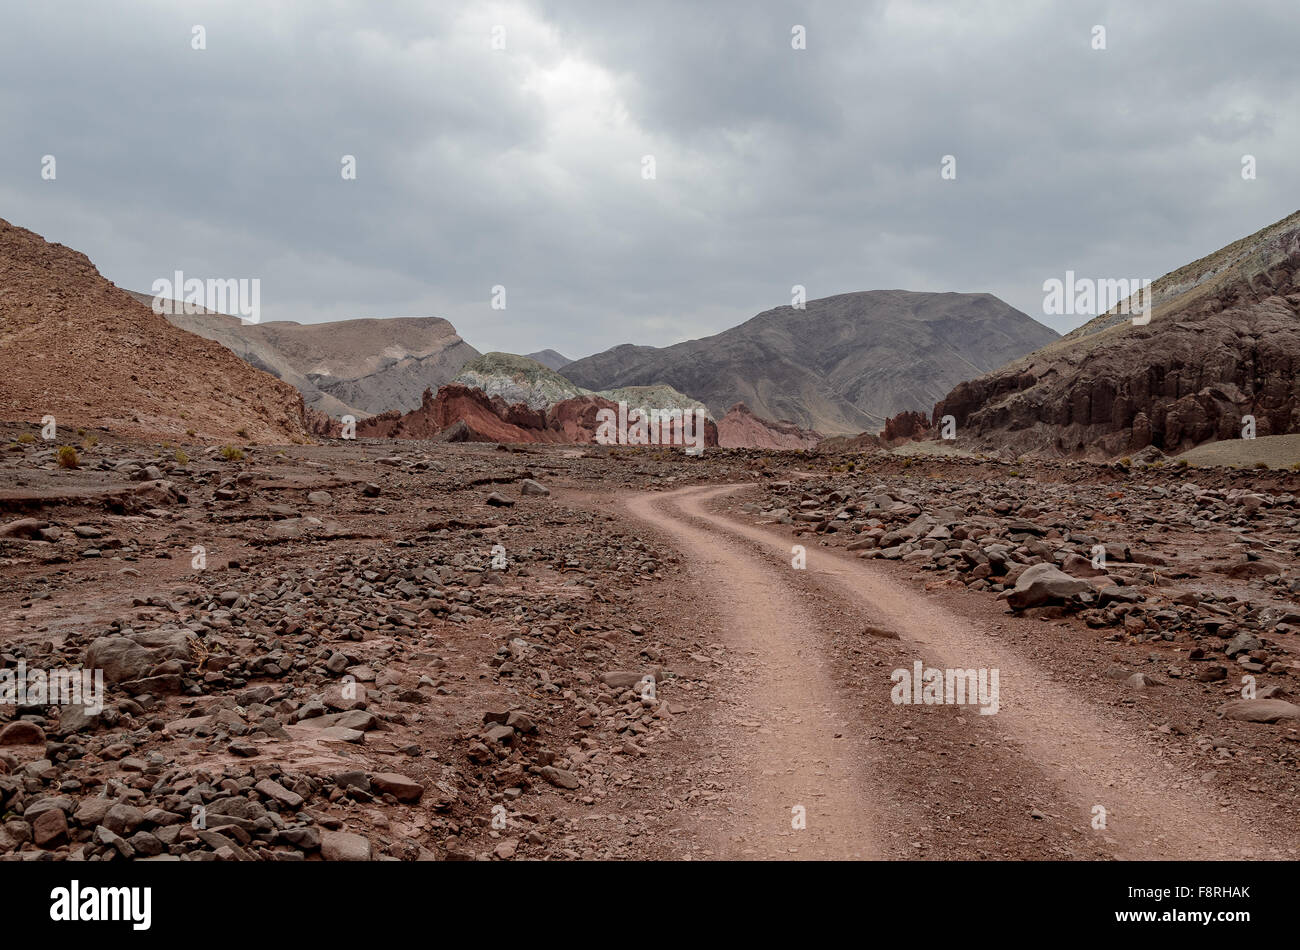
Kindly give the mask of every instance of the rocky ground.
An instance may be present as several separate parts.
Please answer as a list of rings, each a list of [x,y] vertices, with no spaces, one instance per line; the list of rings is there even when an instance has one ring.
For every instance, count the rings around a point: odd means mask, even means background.
[[[234,450],[128,442],[88,432],[75,468],[60,467],[54,446],[5,426],[0,450],[0,668],[100,668],[108,690],[103,711],[41,703],[0,707],[0,857],[10,860],[409,860],[821,856],[958,857],[966,840],[980,857],[1106,857],[1130,853],[1113,839],[1090,839],[1059,803],[1073,794],[1045,762],[1009,757],[1010,742],[1052,739],[1018,725],[1037,702],[1087,705],[1142,735],[1138,757],[1164,756],[1247,829],[1238,835],[1220,816],[1195,853],[1295,857],[1294,833],[1267,820],[1294,807],[1300,711],[1293,701],[1300,581],[1295,473],[1176,470],[713,450],[694,460],[670,450],[361,441]],[[1006,718],[1006,740],[970,739],[962,722],[1003,716],[896,721],[886,670],[919,629],[867,629],[852,611],[886,605],[893,590],[982,624],[1038,633],[1003,637],[1007,668],[1034,665],[1060,694],[1042,691]],[[789,812],[801,795],[839,830],[791,838]],[[792,543],[826,558],[826,576],[788,570]],[[1144,817],[1144,847],[1174,854],[1157,817]],[[978,771],[1023,770],[994,793]],[[1103,786],[1109,759],[1080,766]],[[1242,675],[1255,677],[1256,699],[1241,699]],[[1094,546],[1105,545],[1105,570],[1093,569]]]

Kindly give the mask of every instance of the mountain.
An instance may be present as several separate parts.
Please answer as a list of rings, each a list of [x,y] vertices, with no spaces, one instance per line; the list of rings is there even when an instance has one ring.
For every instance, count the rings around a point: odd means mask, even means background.
[[[949,414],[956,420],[959,445],[966,448],[1003,448],[1027,453],[1105,458],[1154,446],[1170,453],[1209,441],[1239,438],[1245,415],[1253,416],[1258,437],[1300,431],[1300,216],[1299,212],[1156,280],[1152,285],[1153,314],[1148,325],[1137,325],[1117,308],[1089,322],[1056,342],[995,371],[959,384],[933,407],[935,421]]]
[[[829,434],[850,434],[879,429],[888,417],[904,409],[927,409],[960,380],[991,370],[1058,337],[1054,332],[991,295],[882,290],[838,295],[809,301],[801,311],[787,305],[761,313],[743,324],[713,336],[660,348],[626,344],[565,365],[562,375],[579,386],[599,390],[631,385],[666,384],[704,402],[717,419],[740,401],[762,418],[788,420],[797,426]]]
[[[279,321],[245,324],[237,318],[207,311],[197,314],[173,313],[165,316],[178,327],[222,344],[246,361],[294,386],[302,393],[307,407],[335,416],[349,414],[362,417],[393,409],[406,410],[420,406],[423,390],[448,382],[479,352],[460,338],[450,322],[437,317],[410,317],[359,319],[313,324]],[[152,295],[133,292],[134,298],[151,305]]]
[[[558,370],[567,365],[573,361],[552,349],[545,349],[534,353],[526,354],[527,358],[534,360],[553,370]]]
[[[0,219],[0,346],[6,371],[0,377],[0,411],[5,419],[36,423],[51,414],[62,431],[77,426],[101,426],[124,434],[184,437],[188,429],[201,441],[242,440],[282,443],[304,438],[302,397],[294,388],[252,367],[224,347],[181,330],[100,275],[87,256]]]

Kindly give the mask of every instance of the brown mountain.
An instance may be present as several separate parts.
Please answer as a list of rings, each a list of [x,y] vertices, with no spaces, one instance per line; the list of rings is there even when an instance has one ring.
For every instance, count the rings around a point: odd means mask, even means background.
[[[246,324],[234,317],[206,311],[198,314],[171,313],[165,317],[181,328],[220,343],[249,363],[289,383],[302,393],[307,407],[334,416],[352,414],[359,418],[389,410],[408,410],[420,407],[423,390],[449,382],[479,352],[459,337],[451,322],[435,317],[408,317],[348,320],[314,324],[279,321]],[[151,295],[133,292],[136,299],[151,305]]]
[[[848,434],[880,429],[886,418],[903,409],[927,409],[957,382],[998,366],[1057,337],[1054,332],[991,295],[878,290],[810,300],[802,311],[788,306],[772,309],[717,335],[661,348],[625,345],[567,364],[560,373],[581,387],[600,390],[632,385],[666,384],[705,403],[718,419],[736,402],[742,402],[761,418],[789,420],[797,426],[829,434]]]
[[[87,256],[0,219],[0,345],[5,371],[0,377],[0,413],[4,419],[37,423],[49,413],[61,429],[76,426],[103,426],[125,434],[182,436],[188,428],[207,441],[244,439],[272,443],[304,438],[302,397],[293,388],[246,364],[223,346],[182,331],[100,275]]]
[[[959,447],[998,448],[1048,455],[1112,457],[1153,445],[1171,453],[1208,441],[1239,438],[1245,415],[1255,416],[1258,437],[1300,431],[1300,217],[1298,213],[1153,282],[1154,313],[1147,326],[1134,325],[1131,317],[1115,310],[1099,317],[1043,349],[990,373],[959,384],[933,408],[933,422],[951,414],[957,422]]]

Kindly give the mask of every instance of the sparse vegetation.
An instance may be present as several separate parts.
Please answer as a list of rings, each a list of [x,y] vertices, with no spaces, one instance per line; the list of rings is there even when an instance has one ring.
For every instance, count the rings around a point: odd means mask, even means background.
[[[227,461],[242,461],[244,457],[243,449],[230,445],[223,445],[219,452],[220,456]]]
[[[88,450],[96,446],[99,441],[98,437],[93,433],[85,436],[82,442],[83,450]]]
[[[236,435],[240,437],[241,439],[248,440],[250,437],[249,433],[246,427],[242,427],[236,430]]]
[[[192,428],[186,428],[186,435],[191,438],[194,438],[196,435],[196,430]]]
[[[17,442],[23,444],[30,444],[35,441],[35,437],[30,433],[21,433],[17,438]]]
[[[65,445],[59,448],[57,455],[57,461],[60,468],[71,469],[79,467],[79,457],[74,447]]]
[[[183,466],[189,465],[190,457],[182,449],[177,448],[174,453],[174,457],[177,463]]]

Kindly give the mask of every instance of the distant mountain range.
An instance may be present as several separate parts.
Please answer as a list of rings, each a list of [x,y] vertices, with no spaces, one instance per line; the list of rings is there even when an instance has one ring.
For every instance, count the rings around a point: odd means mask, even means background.
[[[323,416],[303,420],[303,405],[327,416],[426,413],[431,399],[450,413],[454,400],[423,396],[451,382],[480,390],[497,415],[520,402],[542,417],[561,401],[585,415],[604,399],[653,408],[704,406],[717,423],[724,444],[799,448],[831,436],[885,432],[886,442],[926,437],[935,419],[954,417],[959,447],[1107,458],[1153,445],[1168,452],[1240,436],[1248,421],[1258,437],[1300,432],[1300,216],[1299,212],[1153,282],[1154,315],[1145,326],[1114,310],[1062,337],[989,294],[871,291],[811,300],[804,309],[777,307],[717,335],[662,348],[624,345],[571,363],[551,349],[527,357],[477,351],[440,317],[364,319],[305,325],[282,321],[252,324],[218,313],[155,315],[150,294],[124,292],[103,278],[85,256],[0,220],[0,331],[9,375],[0,381],[0,407],[11,420],[54,415],[64,423],[173,434],[194,430],[199,438],[297,439],[332,426]],[[565,415],[556,434],[580,424]]]
[[[763,312],[741,325],[715,335],[662,348],[626,344],[564,365],[561,375],[586,389],[605,390],[632,385],[664,384],[703,401],[720,420],[734,404],[742,402],[757,416],[830,435],[879,431],[888,417],[906,409],[927,410],[958,382],[994,369],[1058,338],[1058,334],[989,294],[923,293],[898,290],[876,290],[809,300],[804,310],[786,306]]]
[[[741,402],[750,411],[730,429],[735,433],[753,431],[753,420],[784,423],[804,434],[779,437],[804,443],[816,435],[878,431],[890,415],[906,408],[926,409],[959,381],[997,367],[1056,338],[1056,334],[990,295],[872,291],[808,301],[806,309],[776,308],[715,336],[662,348],[625,345],[575,362],[550,349],[524,357],[493,353],[488,361],[445,320],[434,317],[361,319],[315,324],[275,321],[250,324],[216,312],[166,314],[174,325],[222,344],[251,364],[298,388],[307,407],[333,417],[412,411],[422,406],[422,393],[453,381],[538,409],[583,394],[630,390],[631,402],[648,398],[646,387],[658,387],[671,405],[699,400],[717,420]],[[152,296],[135,292],[136,299],[151,305]]]

